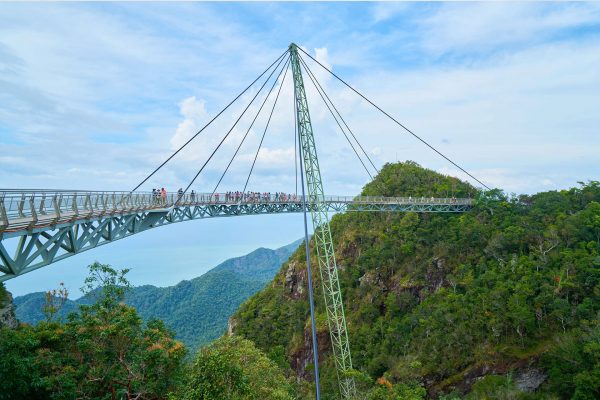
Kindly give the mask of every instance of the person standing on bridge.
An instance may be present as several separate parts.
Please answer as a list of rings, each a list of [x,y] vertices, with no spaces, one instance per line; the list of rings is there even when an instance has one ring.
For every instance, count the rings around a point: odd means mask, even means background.
[[[160,192],[163,205],[166,205],[167,192],[166,191],[164,187],[162,187]]]

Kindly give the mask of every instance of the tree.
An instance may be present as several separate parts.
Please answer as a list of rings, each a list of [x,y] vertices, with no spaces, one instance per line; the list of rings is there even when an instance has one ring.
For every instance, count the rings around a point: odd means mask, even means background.
[[[566,354],[541,388],[543,398],[555,396],[570,398],[580,386],[578,397],[587,393],[600,398],[592,389],[597,375],[590,354],[585,352],[574,331],[596,318],[600,305],[600,184],[595,183],[568,191],[556,191],[520,196],[507,195],[499,190],[479,193],[474,208],[462,214],[426,213],[347,213],[334,216],[331,222],[353,358],[353,366],[369,375],[369,392],[375,379],[385,375],[392,382],[406,382],[399,366],[413,360],[421,362],[420,374],[430,391],[465,390],[469,384],[468,373],[483,368],[518,368],[526,361],[536,363],[557,337],[568,336],[575,342],[573,354]],[[241,307],[234,319],[237,323],[235,331],[252,340],[265,352],[276,344],[284,347],[287,360],[299,375],[306,376],[297,356],[307,354],[310,349],[303,330],[308,312],[305,299],[290,296],[285,282],[302,275],[284,268],[271,284]],[[362,195],[430,197],[453,188],[451,180],[411,163],[385,165],[374,181],[366,185]],[[336,377],[327,375],[327,368],[322,368],[324,397],[337,395]],[[391,392],[386,387],[373,388],[373,395],[389,396]],[[290,265],[303,263],[302,253],[290,259]],[[492,393],[512,395],[513,388],[507,387]],[[324,313],[324,304],[317,295],[317,313]],[[330,349],[326,342],[321,353],[326,362]],[[537,367],[545,369],[547,364],[541,361]]]
[[[532,329],[535,323],[535,315],[532,309],[524,295],[515,293],[509,298],[508,305],[508,317],[510,318],[513,327],[519,336],[522,346],[524,343],[524,338],[528,330]]]
[[[35,362],[36,350],[40,344],[33,328],[25,326],[22,326],[15,330],[7,328],[0,328],[0,400],[17,399],[42,399],[47,398],[45,391],[40,380],[40,374]]]
[[[425,399],[427,393],[425,389],[422,385],[415,383],[411,384],[401,383],[394,385],[385,378],[382,377],[376,380],[376,385],[367,393],[366,398],[368,400],[420,400]]]
[[[600,244],[600,203],[596,202],[591,202],[585,208],[581,215],[582,222],[585,227],[591,232],[593,237],[596,241],[599,246]]]
[[[58,289],[54,289],[46,292],[45,295],[45,303],[42,309],[43,312],[46,317],[47,322],[50,322],[56,314],[57,314],[68,299],[69,291],[65,287],[63,282],[60,282]]]
[[[291,399],[291,388],[284,375],[277,365],[253,345],[251,341],[235,336],[230,337],[226,336],[199,351],[188,373],[178,398],[182,400],[244,400],[248,399],[283,400]]]
[[[97,298],[94,304],[80,306],[79,312],[70,314],[66,324],[41,323],[37,331],[47,337],[42,344],[37,361],[42,371],[43,381],[54,399],[85,398],[110,399],[155,399],[164,398],[168,392],[174,390],[178,380],[185,351],[182,344],[174,340],[171,332],[159,321],[150,321],[146,326],[134,309],[121,303],[129,285],[125,276],[127,270],[117,271],[106,265],[95,263],[90,266],[90,274],[85,283],[85,293]]]
[[[555,298],[552,304],[552,310],[551,314],[556,320],[560,322],[563,332],[566,332],[566,325],[569,323],[571,314],[571,307],[567,300],[562,298]]]
[[[558,337],[555,344],[549,353],[545,355],[543,361],[548,371],[550,385],[553,390],[564,398],[570,398],[580,400],[590,400],[600,398],[600,313],[594,320],[588,323],[584,323],[581,328],[577,328]]]

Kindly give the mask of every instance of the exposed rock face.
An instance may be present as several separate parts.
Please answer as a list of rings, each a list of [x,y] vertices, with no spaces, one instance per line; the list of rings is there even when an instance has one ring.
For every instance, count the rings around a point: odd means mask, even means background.
[[[341,247],[340,252],[341,256],[345,259],[357,259],[360,257],[361,251],[359,247],[354,238],[347,238],[346,240],[342,241],[340,245]]]
[[[306,367],[313,364],[313,358],[312,339],[310,326],[306,326],[304,330],[302,345],[291,355],[290,365],[295,372],[298,383],[302,380],[311,381],[313,380],[313,370]],[[322,363],[323,354],[330,348],[330,339],[328,331],[317,331],[317,344]]]
[[[527,392],[533,392],[546,380],[547,376],[546,374],[539,370],[534,368],[529,368],[519,371],[515,378],[515,382],[518,389]]]
[[[285,273],[285,286],[289,293],[292,298],[297,299],[303,297],[305,284],[306,274],[306,270],[301,268],[297,261],[293,261],[289,263],[289,264],[287,269]]]
[[[381,275],[376,269],[372,271],[367,271],[363,276],[359,278],[360,285],[364,287],[373,286],[377,286],[383,289],[386,285],[385,284],[384,279]]]
[[[547,377],[545,373],[534,366],[536,360],[519,360],[513,363],[499,364],[483,364],[472,368],[465,372],[462,379],[455,384],[444,387],[441,391],[442,387],[434,385],[434,380],[426,382],[429,389],[430,396],[435,397],[441,393],[456,390],[462,393],[468,393],[474,383],[482,379],[488,375],[500,375],[505,376],[511,372],[517,389],[526,392],[532,392],[540,387]]]
[[[444,284],[445,278],[445,266],[444,259],[436,257],[434,257],[431,263],[427,269],[427,278],[430,283],[431,292],[435,292],[439,291]]]
[[[228,336],[232,336],[234,333],[234,331],[238,323],[239,322],[232,317],[231,316],[228,320],[228,324],[227,333]]]
[[[13,298],[11,292],[5,291],[4,299],[0,299],[0,327],[7,327],[15,330],[18,326],[18,321],[15,314],[15,307],[13,303]]]

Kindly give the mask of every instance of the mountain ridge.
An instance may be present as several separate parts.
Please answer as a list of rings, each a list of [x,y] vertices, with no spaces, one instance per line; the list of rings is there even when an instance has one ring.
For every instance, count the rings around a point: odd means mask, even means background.
[[[600,182],[592,181],[570,190],[543,192],[532,195],[509,196],[497,189],[481,193],[463,182],[408,162],[385,165],[375,179],[364,187],[363,195],[404,196],[437,196],[452,193],[457,197],[477,194],[474,209],[461,214],[425,213],[348,213],[336,215],[330,220],[354,366],[361,382],[375,384],[376,399],[421,398],[427,394],[429,398],[466,399],[498,398],[527,399],[567,398],[590,399],[600,397],[600,364],[598,342],[600,335]],[[251,340],[301,382],[306,382],[306,394],[312,390],[310,321],[305,290],[307,276],[305,255],[298,249],[282,267],[271,283],[244,302],[229,322],[232,334]],[[337,380],[333,363],[319,274],[313,269],[323,399],[337,398]],[[311,241],[312,255],[316,257],[314,245]]]
[[[245,255],[229,259],[224,261],[198,277],[182,281],[172,286],[160,287],[151,285],[134,286],[126,295],[125,300],[126,304],[135,307],[144,320],[155,318],[162,319],[168,327],[174,330],[177,338],[183,341],[192,351],[218,337],[225,331],[229,317],[245,299],[263,287],[274,275],[281,265],[303,241],[299,240],[276,249],[258,248]],[[46,294],[42,292],[35,292],[14,298],[17,318],[23,322],[34,324],[46,318],[42,310]],[[77,310],[79,305],[90,303],[90,298],[83,296],[74,300],[68,299],[56,317],[63,318],[69,313]]]

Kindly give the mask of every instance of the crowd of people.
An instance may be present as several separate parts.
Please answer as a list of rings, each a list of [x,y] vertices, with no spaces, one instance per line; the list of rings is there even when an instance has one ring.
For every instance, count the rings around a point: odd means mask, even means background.
[[[241,202],[248,203],[273,202],[295,202],[301,200],[298,195],[281,192],[276,192],[273,194],[270,192],[251,192],[231,191],[223,193],[203,194],[196,194],[194,190],[190,191],[187,197],[184,197],[184,192],[181,187],[177,192],[177,202],[195,202],[218,203],[237,203]],[[165,188],[156,189],[152,188],[152,198],[154,204],[167,204],[167,192]]]
[[[233,192],[228,192],[224,193],[224,202],[268,202],[272,201],[279,202],[298,201],[298,195],[287,194],[282,192],[276,192],[272,195],[271,192],[244,192],[237,191]]]
[[[171,198],[170,200],[179,203],[197,202],[204,203],[259,203],[278,202],[280,203],[301,201],[301,196],[282,192],[255,192],[229,191],[224,193],[198,194],[192,189],[184,198],[184,191],[181,187],[177,192],[177,199]],[[165,188],[156,189],[153,187],[152,192],[153,204],[167,205],[167,192]],[[407,198],[409,202],[418,202],[422,203],[431,202],[436,202],[434,196],[430,199],[423,196],[414,198],[411,196]],[[457,199],[453,196],[450,203],[456,203]]]

